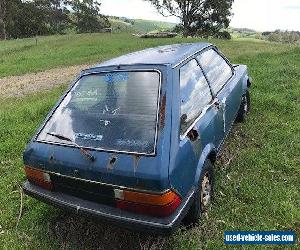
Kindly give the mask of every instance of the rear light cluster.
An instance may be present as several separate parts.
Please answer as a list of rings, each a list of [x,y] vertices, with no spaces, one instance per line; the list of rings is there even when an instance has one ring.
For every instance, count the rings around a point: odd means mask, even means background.
[[[116,207],[125,210],[136,213],[151,215],[157,217],[166,217],[170,215],[177,209],[181,202],[181,198],[173,191],[169,191],[163,194],[152,194],[148,193],[117,189],[114,189],[114,194],[116,202]],[[25,172],[28,180],[32,183],[47,190],[52,191],[53,189],[53,185],[49,174],[42,171],[25,166]]]
[[[25,166],[25,172],[28,180],[36,185],[51,191],[53,188],[53,186],[51,182],[50,176],[49,174],[42,171],[31,168],[27,166]]]
[[[153,194],[137,192],[117,189],[114,189],[117,207],[124,210],[137,213],[146,214],[158,217],[165,217],[171,215],[177,208],[181,204],[181,199],[175,192],[169,191],[163,194]]]

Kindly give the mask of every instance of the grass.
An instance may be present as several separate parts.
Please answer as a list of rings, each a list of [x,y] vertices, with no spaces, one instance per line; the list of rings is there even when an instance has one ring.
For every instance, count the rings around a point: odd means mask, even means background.
[[[22,169],[22,151],[34,132],[66,87],[62,86],[53,90],[16,99],[11,97],[0,101],[0,226],[0,246],[4,249],[80,249],[84,248],[117,249],[157,249],[161,248],[174,249],[234,249],[223,244],[223,231],[228,230],[294,230],[300,236],[300,109],[300,47],[248,40],[239,40],[225,41],[213,40],[233,62],[247,64],[254,81],[251,91],[252,101],[252,110],[245,124],[235,125],[224,146],[221,156],[216,165],[216,189],[214,203],[207,216],[202,219],[198,226],[190,229],[182,228],[174,235],[166,238],[131,232],[69,214],[26,196],[24,200],[23,214],[17,227],[20,202],[19,187],[25,179]],[[157,44],[186,41],[196,41],[191,39],[139,40],[124,34],[110,36],[96,35],[77,35],[75,39],[70,39],[66,36],[42,38],[39,45],[22,49],[32,43],[31,39],[4,42],[0,43],[0,58],[5,57],[0,70],[2,75],[11,75],[17,73],[10,68],[18,58],[23,57],[28,64],[18,63],[18,74],[36,71],[58,66],[61,62],[76,63],[103,59],[144,47],[149,47]],[[239,247],[235,249],[269,249],[273,246]],[[291,248],[299,250],[299,243]],[[59,54],[66,49],[65,54]],[[283,249],[278,246],[274,249]],[[74,56],[75,51],[79,56]]]
[[[0,77],[15,75],[21,75],[26,73],[42,71],[47,69],[64,66],[86,63],[94,63],[98,62],[133,51],[154,46],[167,44],[187,42],[196,42],[202,40],[189,38],[185,39],[179,37],[168,39],[141,39],[122,32],[121,34],[73,34],[61,36],[38,37],[38,42],[36,46],[35,38],[21,39],[5,41],[0,41]],[[248,55],[262,51],[275,51],[286,48],[286,46],[271,46],[268,43],[260,42],[253,43],[254,39],[246,41],[249,43],[241,43],[237,40],[225,41],[211,40],[212,43],[215,43],[225,49],[225,53],[229,54],[233,59],[239,54]],[[244,51],[240,50],[241,46]],[[229,44],[230,46],[223,46]]]

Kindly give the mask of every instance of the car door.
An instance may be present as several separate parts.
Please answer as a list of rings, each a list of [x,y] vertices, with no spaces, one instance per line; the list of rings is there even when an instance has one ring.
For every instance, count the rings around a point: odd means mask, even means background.
[[[205,146],[210,143],[213,143],[217,134],[221,139],[223,136],[223,123],[222,114],[218,115],[220,109],[214,104],[210,88],[201,68],[196,60],[192,59],[181,67],[179,70],[179,99],[180,103],[178,120],[180,120],[178,137],[173,139],[172,145],[177,148],[176,156],[174,165],[174,169],[171,169],[171,181],[176,188],[184,193],[193,185],[198,162],[202,151]]]
[[[236,114],[240,104],[240,97],[242,90],[242,85],[240,84],[238,79],[234,77],[234,72],[232,67],[225,58],[218,53],[214,48],[210,48],[196,57],[203,69],[211,87],[213,95],[215,99],[215,103],[218,103],[219,108],[222,109],[223,116],[224,132],[225,136],[228,133],[233,121],[234,121]]]

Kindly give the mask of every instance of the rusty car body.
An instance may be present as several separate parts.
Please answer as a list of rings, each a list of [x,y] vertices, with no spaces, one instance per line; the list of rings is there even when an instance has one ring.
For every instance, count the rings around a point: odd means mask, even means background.
[[[209,206],[213,189],[213,164],[234,121],[243,121],[250,105],[250,79],[245,65],[232,65],[216,47],[208,43],[195,43],[193,44],[177,44],[148,49],[116,58],[84,70],[80,74],[51,111],[24,151],[24,162],[27,179],[24,185],[25,193],[36,198],[57,206],[68,209],[76,213],[92,216],[132,229],[163,233],[173,232],[184,218],[194,222]]]

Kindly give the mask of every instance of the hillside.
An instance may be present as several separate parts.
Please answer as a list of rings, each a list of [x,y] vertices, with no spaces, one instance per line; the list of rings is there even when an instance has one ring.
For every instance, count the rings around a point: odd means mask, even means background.
[[[109,21],[110,21],[114,32],[136,32],[145,33],[153,31],[161,30],[165,31],[166,30],[171,30],[174,28],[176,24],[172,23],[157,21],[150,20],[136,19],[131,19],[119,17],[109,17]]]

